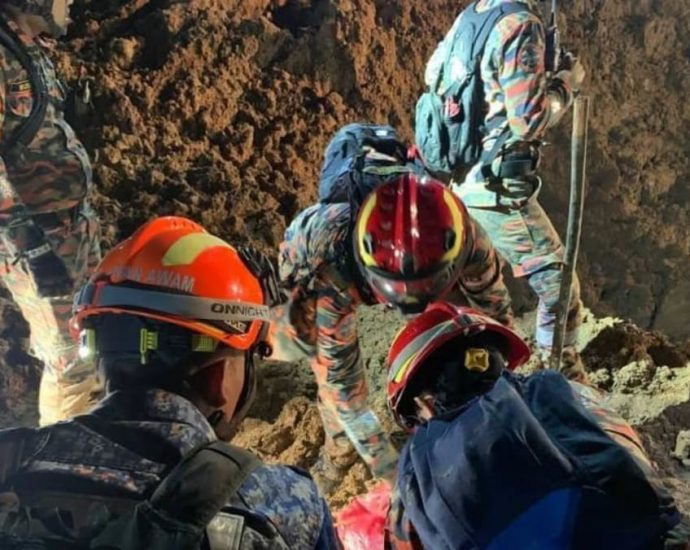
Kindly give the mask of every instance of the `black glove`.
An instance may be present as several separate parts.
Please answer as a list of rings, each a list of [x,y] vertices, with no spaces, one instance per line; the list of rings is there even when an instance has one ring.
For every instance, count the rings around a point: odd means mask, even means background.
[[[38,226],[30,216],[25,211],[22,215],[17,215],[1,235],[3,241],[7,242],[7,248],[16,252],[14,263],[25,261],[38,289],[39,295],[46,298],[69,295],[73,292],[74,282],[61,258],[57,255],[48,241],[42,228]]]
[[[271,307],[285,303],[286,297],[280,290],[275,266],[268,256],[250,246],[243,246],[238,248],[238,254],[250,270],[260,281],[265,294],[266,304]]]
[[[34,256],[29,253],[26,257],[29,270],[30,271],[37,286],[40,296],[47,298],[69,295],[73,292],[74,282],[68,271],[64,262],[51,248],[45,252]]]

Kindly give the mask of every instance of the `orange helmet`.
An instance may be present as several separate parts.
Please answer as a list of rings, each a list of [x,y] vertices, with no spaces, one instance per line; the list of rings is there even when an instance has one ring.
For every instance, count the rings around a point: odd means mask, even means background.
[[[430,301],[440,299],[458,279],[467,254],[465,247],[469,215],[460,200],[440,182],[410,174],[382,184],[368,195],[358,212],[354,234],[355,257],[365,279],[379,302],[387,303],[395,306],[405,313],[420,313]]]
[[[206,232],[200,225],[182,217],[160,217],[145,224],[107,254],[75,299],[74,306],[73,328],[81,332],[87,318],[109,313],[134,315],[173,324],[210,338],[238,350],[248,350],[264,340],[269,316],[269,306],[277,296],[277,288],[269,260],[246,248],[236,249],[221,239]]]
[[[468,307],[458,306],[445,302],[438,302],[430,305],[423,313],[412,320],[397,334],[391,346],[387,359],[388,376],[387,389],[387,399],[388,405],[397,423],[403,427],[410,429],[415,425],[405,412],[409,407],[408,391],[416,377],[424,370],[426,375],[438,366],[427,361],[432,354],[450,341],[462,337],[468,339],[474,338],[481,334],[490,338],[505,360],[507,369],[513,370],[528,360],[530,356],[529,347],[515,332],[489,317]],[[461,355],[458,360],[462,361]]]

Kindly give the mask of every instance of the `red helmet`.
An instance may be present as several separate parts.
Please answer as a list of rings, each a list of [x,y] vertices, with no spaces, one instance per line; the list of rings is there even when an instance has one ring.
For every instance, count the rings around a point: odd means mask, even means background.
[[[268,309],[275,286],[270,266],[261,256],[246,249],[236,249],[221,239],[206,232],[200,225],[182,217],[161,217],[144,224],[131,236],[108,253],[75,299],[72,327],[81,332],[85,318],[109,313],[126,313],[177,325],[238,350],[248,350],[264,339],[269,317]]]
[[[432,304],[421,314],[407,324],[396,336],[391,346],[387,359],[388,376],[387,387],[387,400],[389,408],[399,425],[410,429],[413,425],[400,411],[410,381],[416,376],[427,358],[446,343],[455,338],[462,336],[469,338],[488,332],[496,337],[496,344],[505,358],[507,369],[512,370],[524,363],[530,356],[529,347],[515,332],[487,316],[467,307],[453,305],[446,302],[437,302]],[[434,365],[430,365],[426,368],[433,369]]]
[[[359,210],[354,234],[355,242],[355,256],[366,280],[378,301],[394,305],[405,313],[420,313],[429,302],[440,298],[449,290],[458,278],[466,256],[465,247],[468,213],[459,199],[440,182],[410,174],[380,185],[369,194]]]

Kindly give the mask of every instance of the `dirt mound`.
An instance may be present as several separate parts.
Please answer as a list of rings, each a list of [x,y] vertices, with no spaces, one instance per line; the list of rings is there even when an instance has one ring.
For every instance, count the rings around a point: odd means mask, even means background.
[[[650,381],[660,368],[670,369],[685,367],[690,359],[690,346],[680,347],[671,343],[668,337],[658,332],[647,332],[628,322],[623,322],[602,330],[588,345],[583,353],[583,359],[589,368],[597,372],[598,382],[604,389],[609,390],[616,384],[623,390],[632,390]]]
[[[690,463],[683,463],[681,456],[674,456],[677,442],[679,438],[680,430],[687,429],[690,424],[690,403],[686,402],[669,407],[658,416],[643,423],[638,427],[643,435],[645,445],[659,468],[664,478],[664,483],[672,489],[674,497],[680,508],[690,515]]]
[[[333,131],[343,123],[359,119],[390,122],[410,137],[413,107],[419,92],[425,61],[464,3],[447,0],[392,3],[380,0],[259,0],[243,1],[193,0],[181,3],[162,0],[114,1],[81,0],[73,8],[75,23],[60,62],[72,83],[82,73],[92,79],[93,110],[73,120],[95,158],[99,209],[108,223],[109,243],[125,235],[154,212],[190,215],[227,238],[251,238],[262,246],[275,248],[289,219],[314,198],[322,150]],[[585,301],[596,313],[628,317],[644,328],[660,328],[674,337],[688,337],[690,313],[677,305],[690,299],[690,288],[683,274],[690,257],[690,227],[685,221],[690,211],[689,161],[690,109],[684,95],[690,84],[690,15],[688,0],[634,3],[589,1],[565,4],[561,20],[563,40],[580,51],[589,73],[586,91],[592,98],[589,190],[580,267]],[[543,200],[560,228],[565,223],[568,173],[568,124],[549,137],[555,146],[545,149]]]

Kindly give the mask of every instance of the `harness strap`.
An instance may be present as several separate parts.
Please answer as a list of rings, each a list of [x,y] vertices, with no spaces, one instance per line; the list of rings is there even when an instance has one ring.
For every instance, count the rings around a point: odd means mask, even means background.
[[[31,113],[11,135],[4,139],[0,147],[0,155],[4,156],[19,145],[28,146],[34,138],[44,120],[49,100],[48,87],[43,72],[37,67],[35,62],[21,45],[15,31],[10,27],[4,18],[0,16],[0,44],[8,50],[13,56],[17,58],[24,69],[28,72],[33,96],[33,103]]]

